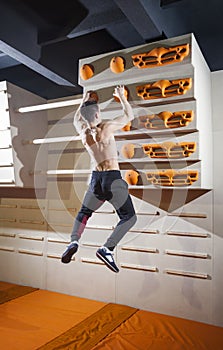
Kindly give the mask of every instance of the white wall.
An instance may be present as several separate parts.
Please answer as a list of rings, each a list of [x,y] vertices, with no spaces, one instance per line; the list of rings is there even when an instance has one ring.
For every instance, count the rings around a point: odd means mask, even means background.
[[[222,291],[223,287],[223,217],[223,193],[222,178],[223,166],[222,155],[223,121],[223,71],[212,72],[212,91],[213,125],[213,163],[214,195],[213,214],[214,212],[213,223],[214,242],[213,249],[213,288],[213,319],[216,324],[223,326],[223,295]]]

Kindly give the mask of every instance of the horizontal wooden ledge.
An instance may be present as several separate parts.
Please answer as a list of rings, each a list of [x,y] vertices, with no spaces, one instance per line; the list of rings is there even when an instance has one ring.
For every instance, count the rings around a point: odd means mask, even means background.
[[[68,242],[68,240],[66,241],[55,238],[47,238],[47,241],[53,243],[65,244],[69,244],[70,243],[70,239]]]
[[[93,213],[100,214],[115,214],[115,210],[106,210],[108,211],[104,210],[105,211],[101,210],[97,210]]]
[[[13,209],[17,208],[17,205],[15,204],[0,204],[0,208],[7,208],[8,209],[13,208]]]
[[[178,256],[183,257],[198,258],[205,259],[209,259],[210,257],[210,255],[206,253],[200,253],[188,252],[182,251],[170,250],[166,249],[168,250],[165,250],[165,254],[170,255]]]
[[[61,255],[55,254],[51,253],[53,254],[50,253],[48,255],[47,253],[47,258],[57,259],[61,260]],[[74,257],[70,260],[75,261],[75,258]]]
[[[45,210],[45,207],[41,207],[32,205],[21,205],[20,208],[23,209],[39,210]]]
[[[129,264],[121,263],[120,266],[125,269],[138,270],[143,271],[154,272],[158,272],[158,268],[154,266],[147,266],[137,265]]]
[[[166,215],[171,216],[179,217],[192,218],[207,218],[207,215],[203,213],[169,213]]]
[[[11,223],[14,222],[14,224],[17,220],[14,218],[0,218],[0,222],[7,222]]]
[[[12,163],[4,163],[6,164],[1,163],[0,166],[0,168],[13,168],[14,166],[14,164]]]
[[[164,269],[164,273],[170,274],[173,275],[181,276],[185,277],[189,277],[203,279],[209,279],[211,278],[208,274],[204,273],[193,272],[185,271],[174,270],[170,269],[166,269],[165,271]]]
[[[35,220],[21,219],[18,221],[21,223],[29,224],[40,225],[44,225],[45,223],[45,221]]]
[[[52,222],[48,222],[47,225],[50,226],[54,226],[67,227],[72,228],[73,224],[68,224],[60,223]]]
[[[40,241],[44,241],[44,237],[42,236],[30,236],[23,234],[18,234],[18,236],[20,239],[29,240]]]
[[[138,213],[136,210],[136,215],[140,215],[144,216],[142,215],[151,216],[158,216],[161,214],[157,211],[153,213],[149,212],[142,212],[138,211]]]
[[[16,234],[14,233],[0,233],[0,237],[4,237],[15,238],[16,236]]]
[[[104,225],[106,226],[100,225],[101,226],[97,225],[88,225],[84,228],[87,229],[92,229],[107,230],[113,230],[114,228],[114,226],[110,226]]]
[[[203,233],[189,232],[172,231],[166,231],[165,234],[170,235],[177,236],[194,237],[203,238],[207,238],[211,236],[207,233]]]
[[[72,212],[77,212],[77,209],[75,208],[48,208],[48,211],[63,212],[67,212],[65,211]]]
[[[0,249],[2,251],[14,252],[15,251],[14,247],[11,247],[1,246]]]
[[[159,234],[159,230],[152,230],[142,229],[132,228],[134,229],[130,229],[129,232],[143,233],[148,234]]]
[[[156,248],[145,248],[135,247],[131,247],[125,246],[127,247],[121,247],[122,250],[131,251],[137,252],[150,253],[159,253],[158,249]]]
[[[20,249],[19,248],[18,253],[23,254],[38,256],[43,256],[43,252],[34,251],[22,249]]]

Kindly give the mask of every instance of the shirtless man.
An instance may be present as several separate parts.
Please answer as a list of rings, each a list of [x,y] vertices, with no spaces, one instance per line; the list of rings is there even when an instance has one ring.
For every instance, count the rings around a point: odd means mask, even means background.
[[[71,236],[71,242],[62,256],[61,262],[66,263],[70,263],[72,256],[78,251],[78,242],[89,218],[105,201],[109,201],[115,209],[120,219],[117,225],[103,246],[97,250],[96,256],[105,263],[108,268],[117,273],[119,270],[114,259],[114,249],[127,232],[136,223],[136,215],[128,189],[127,183],[122,179],[117,158],[117,150],[114,136],[114,132],[120,129],[134,119],[134,115],[131,107],[124,94],[124,86],[117,86],[114,91],[113,95],[119,99],[123,109],[123,115],[110,120],[102,120],[101,117],[99,107],[96,101],[90,98],[90,93],[88,92],[84,95],[83,100],[75,114],[73,123],[82,140],[82,142],[89,154],[93,164],[93,169],[90,184],[84,198],[82,206],[75,220]]]

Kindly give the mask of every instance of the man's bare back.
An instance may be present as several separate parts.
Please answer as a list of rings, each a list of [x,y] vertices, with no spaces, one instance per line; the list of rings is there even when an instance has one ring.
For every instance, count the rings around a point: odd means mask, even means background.
[[[82,135],[82,142],[88,152],[90,156],[95,170],[100,171],[115,170],[119,170],[119,166],[117,156],[118,158],[116,145],[114,135],[106,132],[106,122],[102,122],[97,126],[93,129],[86,129]]]

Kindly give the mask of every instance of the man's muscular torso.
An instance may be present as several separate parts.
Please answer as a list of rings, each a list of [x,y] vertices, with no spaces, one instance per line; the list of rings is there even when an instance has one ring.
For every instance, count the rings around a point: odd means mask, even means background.
[[[85,129],[81,136],[82,142],[89,154],[94,164],[94,170],[100,171],[113,170],[119,170],[119,167],[117,157],[117,150],[115,140],[113,133],[109,132],[106,122],[103,122],[93,128],[89,129]]]

